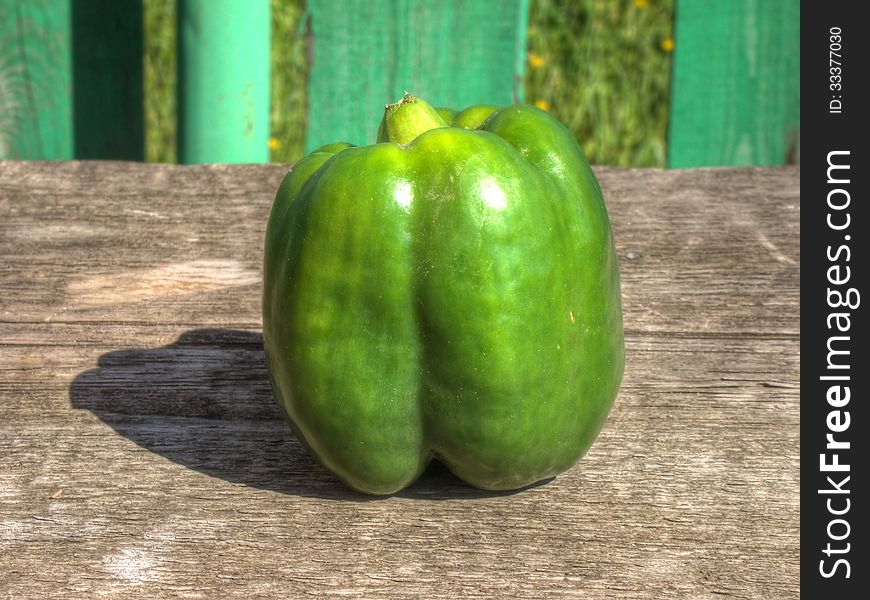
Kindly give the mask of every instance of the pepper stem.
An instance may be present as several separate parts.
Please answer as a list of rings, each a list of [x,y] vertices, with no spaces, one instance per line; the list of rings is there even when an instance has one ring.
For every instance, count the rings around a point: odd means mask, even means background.
[[[405,92],[403,98],[395,103],[386,105],[384,116],[379,128],[377,142],[391,142],[404,145],[409,143],[428,130],[447,126],[446,122],[442,119],[434,108],[426,102]]]

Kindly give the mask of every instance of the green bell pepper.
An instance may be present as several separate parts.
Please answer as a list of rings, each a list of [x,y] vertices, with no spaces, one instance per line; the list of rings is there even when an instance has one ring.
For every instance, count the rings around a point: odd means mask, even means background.
[[[587,451],[603,425],[621,381],[624,355],[619,273],[611,230],[599,185],[580,147],[566,128],[542,110],[527,106],[475,106],[454,114],[408,95],[386,109],[375,146],[355,147],[342,143],[324,146],[299,161],[282,182],[274,202],[265,239],[263,330],[269,372],[274,392],[295,433],[315,458],[350,487],[369,494],[391,494],[413,483],[434,456],[469,484],[487,490],[517,489],[565,471]]]

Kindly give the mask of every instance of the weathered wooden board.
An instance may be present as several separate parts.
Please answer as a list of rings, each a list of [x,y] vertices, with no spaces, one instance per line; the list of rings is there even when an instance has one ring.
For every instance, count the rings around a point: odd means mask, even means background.
[[[262,239],[271,199],[286,166],[180,167],[117,163],[0,163],[0,597],[298,597],[309,596],[469,598],[793,598],[799,594],[799,172],[798,168],[672,171],[599,169],[621,257],[627,339],[627,369],[622,389],[602,436],[578,466],[549,483],[513,494],[486,494],[470,489],[437,466],[402,495],[372,500],[345,490],[307,457],[273,407],[263,359],[259,311]]]

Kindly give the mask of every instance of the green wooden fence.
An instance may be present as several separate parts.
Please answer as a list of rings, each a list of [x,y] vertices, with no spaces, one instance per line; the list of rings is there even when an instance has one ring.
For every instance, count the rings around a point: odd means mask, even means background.
[[[143,111],[143,55],[142,0],[0,0],[0,158],[45,159],[144,159]],[[179,157],[182,162],[261,162],[268,159],[269,69],[270,0],[178,0],[179,78]]]
[[[15,2],[11,0],[0,0],[0,100],[0,158],[26,158],[69,159],[74,157],[71,37],[70,33],[71,7],[70,2]]]
[[[178,56],[178,160],[184,163],[213,163],[268,162],[269,113],[270,7],[268,0],[178,0],[177,26],[179,51]]]
[[[395,0],[376,2],[368,0],[312,0],[309,4],[313,42],[309,87],[309,119],[306,134],[306,150],[340,139],[356,144],[373,143],[385,103],[395,102],[408,89],[437,106],[465,106],[478,103],[507,104],[523,101],[522,82],[525,65],[525,34],[528,11],[527,0],[443,0],[439,2],[421,2],[417,0]]]
[[[711,165],[775,165],[796,160],[799,147],[800,99],[799,95],[800,55],[799,32],[800,6],[797,0],[766,0],[711,2],[686,0],[676,4],[676,50],[674,56],[668,144],[668,165],[674,167],[689,167]]]
[[[341,138],[359,144],[371,142],[384,103],[395,100],[407,87],[439,105],[522,102],[528,0],[309,0],[309,57],[307,149]],[[87,159],[143,159],[142,71],[142,0],[0,0],[0,158]],[[799,154],[799,0],[745,0],[713,3],[700,0],[678,0],[668,148],[669,166],[766,165],[794,161]],[[178,0],[178,155],[180,162],[260,162],[268,159],[270,0]]]

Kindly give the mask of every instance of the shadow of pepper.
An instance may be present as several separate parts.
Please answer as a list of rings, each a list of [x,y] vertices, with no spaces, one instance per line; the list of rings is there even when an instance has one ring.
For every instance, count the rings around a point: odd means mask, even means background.
[[[117,432],[144,448],[188,468],[235,483],[294,495],[361,501],[378,499],[348,489],[312,459],[291,432],[273,398],[266,368],[262,336],[260,332],[226,329],[198,329],[185,332],[174,342],[159,348],[118,350],[101,355],[97,368],[81,373],[70,386],[70,398],[73,408],[89,410]],[[414,485],[397,495],[405,497],[436,499],[454,499],[504,495],[479,491],[464,484],[437,461],[432,461],[426,472]]]

